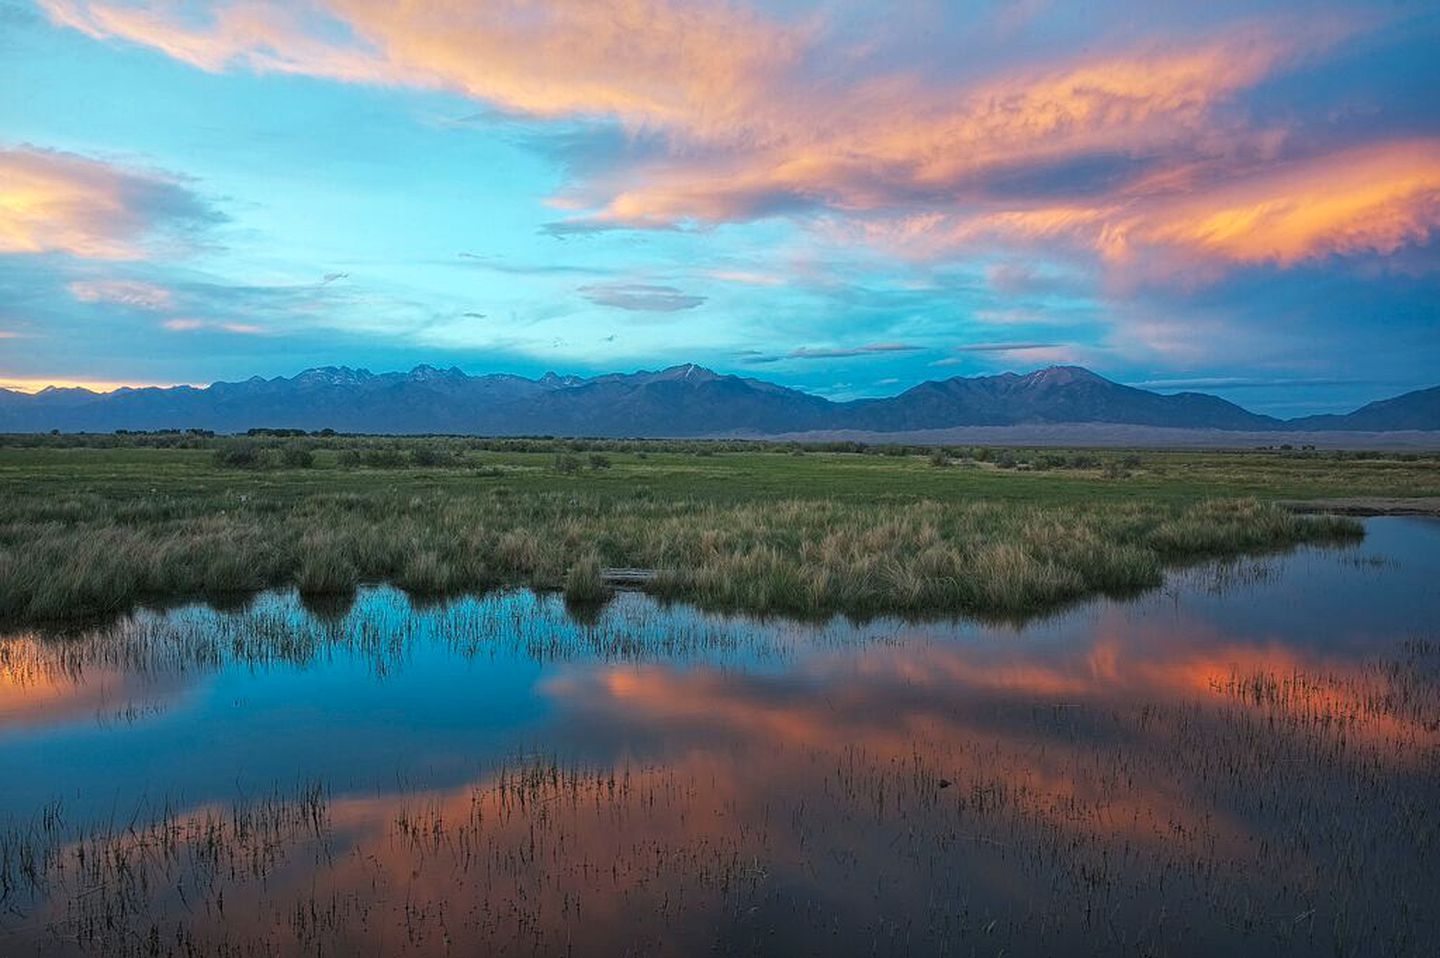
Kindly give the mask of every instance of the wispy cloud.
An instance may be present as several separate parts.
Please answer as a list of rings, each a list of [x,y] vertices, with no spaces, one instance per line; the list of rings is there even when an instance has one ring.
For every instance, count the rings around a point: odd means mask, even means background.
[[[240,335],[256,336],[271,334],[271,329],[251,323],[202,320],[190,318],[176,318],[161,323],[164,328],[173,332],[189,332],[205,330],[217,331]]]
[[[974,343],[953,347],[954,352],[976,352],[980,353],[991,352],[1010,352],[1040,350],[1059,348],[1062,344],[1050,343],[1016,342],[993,342],[991,343]]]
[[[633,311],[648,312],[673,312],[696,308],[704,303],[708,297],[687,293],[673,286],[617,283],[613,284],[594,284],[580,287],[578,291],[591,302],[600,305]]]
[[[110,304],[151,311],[169,310],[174,304],[174,297],[170,289],[151,283],[132,280],[73,281],[68,287],[73,297],[80,302]]]
[[[877,354],[909,353],[923,349],[919,346],[902,343],[875,343],[854,347],[799,347],[783,354],[774,355],[756,351],[748,351],[742,354],[742,361],[751,364],[762,364],[778,362],[786,360],[821,360],[862,357]]]

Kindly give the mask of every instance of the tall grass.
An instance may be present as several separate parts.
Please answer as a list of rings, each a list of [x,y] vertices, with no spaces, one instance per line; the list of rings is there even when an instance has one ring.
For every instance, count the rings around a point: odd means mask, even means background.
[[[549,492],[370,490],[363,492],[294,491],[279,483],[238,494],[112,498],[60,492],[0,502],[0,617],[13,621],[46,621],[112,613],[148,599],[254,590],[269,585],[295,584],[306,595],[344,594],[363,582],[392,581],[416,592],[453,592],[509,584],[565,589],[576,598],[595,598],[601,566],[656,568],[655,591],[709,606],[772,612],[1024,614],[1094,593],[1123,593],[1157,585],[1166,566],[1197,558],[1359,538],[1363,529],[1354,520],[1299,516],[1253,499],[1176,504],[1158,501],[1034,504],[946,501],[861,502],[823,498],[740,501]]]

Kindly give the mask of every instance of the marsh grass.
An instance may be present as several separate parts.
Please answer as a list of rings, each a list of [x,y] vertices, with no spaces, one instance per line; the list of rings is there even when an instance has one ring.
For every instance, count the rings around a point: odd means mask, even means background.
[[[1355,541],[1363,532],[1355,520],[1296,515],[1253,499],[1180,504],[1152,502],[1043,505],[932,501],[862,503],[819,499],[735,502],[514,491],[508,494],[387,493],[286,495],[283,489],[211,499],[144,499],[119,502],[81,495],[8,501],[0,538],[0,618],[23,623],[117,613],[145,599],[248,591],[291,583],[307,596],[351,593],[361,583],[391,581],[417,593],[443,594],[513,584],[562,589],[576,601],[599,599],[601,565],[658,569],[655,592],[709,607],[791,613],[1026,615],[1095,593],[1126,594],[1160,584],[1165,567],[1197,559],[1289,547],[1302,543]]]

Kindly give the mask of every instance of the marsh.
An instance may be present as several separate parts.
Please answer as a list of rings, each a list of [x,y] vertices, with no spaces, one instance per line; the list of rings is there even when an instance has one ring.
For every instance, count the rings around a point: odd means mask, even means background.
[[[381,584],[323,603],[284,587],[219,608],[200,602],[133,611],[101,626],[68,630],[15,629],[0,642],[0,950],[58,954],[1016,954],[1424,955],[1439,933],[1435,863],[1440,783],[1440,522],[1421,518],[1367,518],[1364,540],[1185,566],[1141,597],[1096,598],[1023,623],[828,617],[804,621],[716,612],[627,592],[577,618],[558,594],[515,589],[427,601]]]

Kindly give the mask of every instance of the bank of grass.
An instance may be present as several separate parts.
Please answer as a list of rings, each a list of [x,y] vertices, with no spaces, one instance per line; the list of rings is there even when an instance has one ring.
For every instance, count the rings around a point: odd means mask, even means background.
[[[257,473],[228,467],[208,450],[137,448],[0,450],[0,618],[13,622],[61,621],[120,612],[138,602],[234,593],[293,583],[309,596],[344,594],[367,581],[389,581],[417,593],[454,593],[511,584],[564,589],[575,601],[592,602],[601,596],[600,570],[607,565],[656,569],[655,592],[707,606],[763,612],[1024,616],[1094,593],[1123,594],[1157,585],[1166,567],[1204,558],[1359,538],[1362,528],[1353,520],[1296,515],[1256,496],[1257,474],[1275,495],[1296,495],[1294,477],[1280,469],[1266,478],[1263,461],[1211,454],[1129,457],[1121,470],[1110,459],[1060,473],[1007,472],[984,463],[935,469],[927,455],[701,451],[658,446],[607,453],[604,468],[557,469],[555,448],[494,452],[474,462],[442,468],[344,468],[320,455],[320,466]],[[1408,468],[1411,487],[1435,464],[1333,463],[1334,480],[1314,493],[1356,492],[1355,470]],[[1360,491],[1396,494],[1398,482],[1370,483]],[[1233,489],[1215,476],[1248,475]]]

